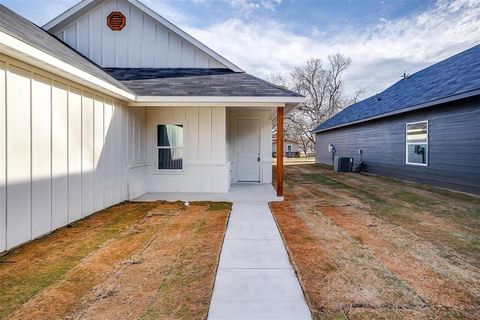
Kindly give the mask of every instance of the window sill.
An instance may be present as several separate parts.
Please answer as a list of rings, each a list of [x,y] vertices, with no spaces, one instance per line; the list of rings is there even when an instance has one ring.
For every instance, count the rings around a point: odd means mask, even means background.
[[[428,167],[428,164],[412,163],[408,163],[407,161],[406,165],[415,166]]]
[[[180,170],[154,170],[153,174],[156,175],[181,175],[185,174],[185,173],[184,169]]]

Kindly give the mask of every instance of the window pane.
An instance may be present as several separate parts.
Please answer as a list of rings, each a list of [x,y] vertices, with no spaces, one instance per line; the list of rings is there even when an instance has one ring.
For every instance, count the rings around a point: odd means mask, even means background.
[[[427,122],[420,122],[422,123],[407,124],[407,142],[410,143],[426,143],[427,141],[428,136],[427,131]]]
[[[183,147],[183,125],[157,125],[157,146],[162,147]]]
[[[183,149],[158,149],[158,170],[181,170],[183,167]]]
[[[428,154],[427,145],[425,144],[410,144],[406,147],[408,148],[407,160],[409,163],[426,164],[427,158],[427,152]]]

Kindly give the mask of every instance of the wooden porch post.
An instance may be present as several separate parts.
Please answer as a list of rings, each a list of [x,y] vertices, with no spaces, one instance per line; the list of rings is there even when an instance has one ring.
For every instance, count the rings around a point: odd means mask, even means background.
[[[277,164],[276,183],[277,197],[283,197],[283,161],[284,139],[284,130],[283,126],[284,122],[284,107],[277,107]]]

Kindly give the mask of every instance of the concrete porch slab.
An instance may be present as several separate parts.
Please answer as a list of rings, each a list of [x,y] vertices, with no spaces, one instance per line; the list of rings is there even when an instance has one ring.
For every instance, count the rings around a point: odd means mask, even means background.
[[[276,197],[276,191],[271,184],[259,184],[239,183],[237,184],[232,184],[228,193],[186,193],[164,192],[149,192],[132,200],[135,202],[145,202],[161,200],[170,201],[222,201],[238,203],[249,202],[263,202],[265,203],[273,201],[280,201],[284,199]]]

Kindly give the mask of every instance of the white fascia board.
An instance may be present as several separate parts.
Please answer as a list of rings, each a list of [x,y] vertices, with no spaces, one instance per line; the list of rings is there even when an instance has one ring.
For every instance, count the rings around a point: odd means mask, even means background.
[[[144,12],[148,15],[155,19],[169,29],[193,45],[199,48],[232,70],[236,72],[244,72],[243,70],[231,62],[190,35],[166,19],[161,16],[153,10],[137,0],[127,0],[132,4]]]
[[[177,102],[131,102],[127,103],[127,106],[136,107],[217,107],[221,107],[256,108],[270,108],[283,107],[286,105],[283,103],[270,103],[236,102],[211,102],[179,101]]]
[[[215,106],[238,107],[283,107],[289,104],[293,104],[297,105],[304,102],[304,97],[258,97],[242,96],[238,97],[234,96],[138,96],[135,102],[130,102],[129,105],[134,106],[196,106]]]
[[[67,19],[91,4],[95,1],[98,1],[96,0],[83,0],[67,10],[52,20],[50,21],[42,27],[45,30],[50,30],[54,28]]]
[[[235,102],[272,103],[302,103],[305,101],[305,97],[296,97],[274,96],[137,96],[136,102]]]
[[[0,32],[0,52],[18,59],[35,66],[62,76],[74,82],[80,83],[92,88],[114,96],[123,100],[135,100],[135,95],[92,75],[69,64],[53,56],[26,43],[3,32]]]

